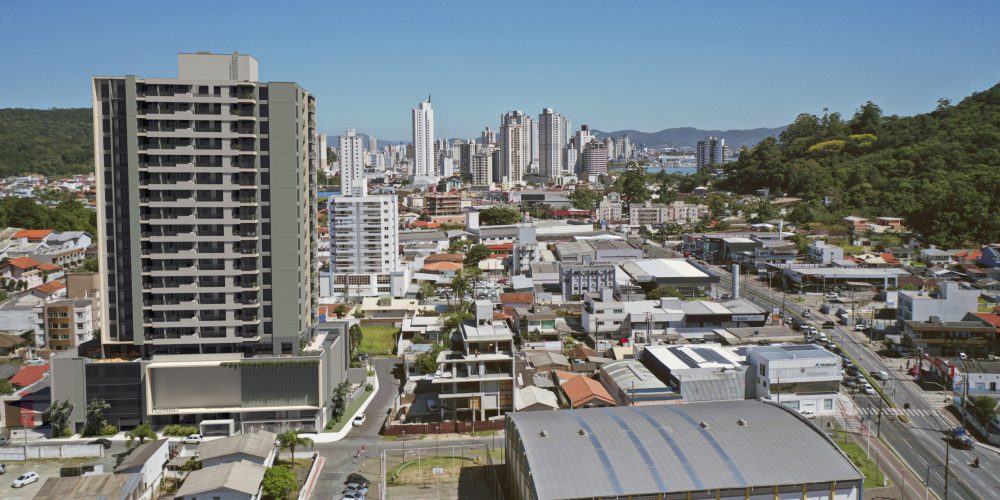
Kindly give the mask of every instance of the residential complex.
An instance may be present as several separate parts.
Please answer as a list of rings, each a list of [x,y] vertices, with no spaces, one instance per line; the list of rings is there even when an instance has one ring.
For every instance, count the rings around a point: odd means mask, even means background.
[[[364,297],[388,295],[401,296],[408,283],[402,282],[409,276],[401,269],[398,250],[399,242],[399,219],[396,195],[369,195],[365,196],[332,196],[329,206],[330,235],[331,239],[330,254],[331,289],[329,294],[335,301],[358,300]]]

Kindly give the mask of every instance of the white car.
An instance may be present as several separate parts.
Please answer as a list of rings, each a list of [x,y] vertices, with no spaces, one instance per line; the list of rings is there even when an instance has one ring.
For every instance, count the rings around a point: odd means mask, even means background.
[[[34,471],[24,473],[17,477],[12,483],[12,487],[17,488],[23,487],[29,484],[31,484],[40,480],[39,475]]]
[[[824,299],[830,300],[834,300],[839,298],[839,295],[835,292],[829,292],[824,295]]]
[[[876,392],[870,384],[866,383],[863,385],[863,389],[862,389],[865,394],[874,395]]]
[[[366,415],[362,414],[355,417],[352,422],[352,426],[359,427],[363,426],[366,421]]]
[[[808,409],[803,409],[798,412],[804,417],[808,419],[814,419],[816,415],[815,411]]]
[[[181,441],[185,444],[200,444],[203,440],[202,435],[198,434],[190,434]]]

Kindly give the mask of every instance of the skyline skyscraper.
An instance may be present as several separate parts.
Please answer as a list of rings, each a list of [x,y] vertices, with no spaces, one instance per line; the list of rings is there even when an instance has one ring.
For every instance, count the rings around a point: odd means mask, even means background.
[[[435,158],[434,113],[431,104],[430,95],[428,100],[420,103],[417,108],[412,108],[412,123],[413,165],[412,169],[414,180],[437,183],[438,171]]]
[[[564,175],[568,171],[563,162],[563,148],[566,142],[566,119],[551,108],[545,108],[539,116],[537,122],[539,150],[539,175],[551,179]]]
[[[339,157],[341,181],[341,193],[346,196],[365,196],[367,192],[367,181],[364,175],[364,155],[361,137],[356,135],[355,129],[347,129],[345,134],[340,136],[339,145]]]
[[[178,54],[178,78],[94,77],[92,83],[98,190],[99,259],[102,264],[102,344],[107,355],[136,352],[144,356],[175,353],[253,353],[298,354],[301,342],[312,338],[317,322],[318,280],[314,272],[317,261],[316,169],[318,160],[314,96],[294,83],[258,82],[258,62],[248,54]]]
[[[725,163],[726,159],[726,154],[725,139],[709,136],[697,142],[696,155],[696,163],[698,170],[712,165]]]
[[[499,141],[500,153],[500,167],[501,179],[495,179],[501,181],[505,179],[513,183],[523,183],[524,176],[528,173],[532,158],[531,147],[531,140],[532,120],[523,112],[516,110],[502,115]]]

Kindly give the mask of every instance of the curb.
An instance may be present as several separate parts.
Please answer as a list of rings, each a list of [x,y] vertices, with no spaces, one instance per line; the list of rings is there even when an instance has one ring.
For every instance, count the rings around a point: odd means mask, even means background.
[[[341,430],[334,433],[322,432],[311,434],[304,434],[317,443],[331,443],[339,441],[346,437],[353,427],[348,421]],[[373,390],[366,400],[361,405],[355,413],[346,418],[352,420],[358,415],[364,412],[379,391],[380,385],[377,374],[372,377],[370,382],[373,386]]]

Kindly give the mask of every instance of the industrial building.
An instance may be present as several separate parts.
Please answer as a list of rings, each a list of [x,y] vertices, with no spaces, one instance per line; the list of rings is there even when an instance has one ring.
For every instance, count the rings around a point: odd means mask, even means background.
[[[657,286],[665,285],[674,287],[683,293],[694,296],[702,294],[720,281],[719,276],[705,268],[684,259],[646,259],[622,264],[621,268],[636,282],[641,285],[647,283]]]
[[[683,498],[748,499],[834,498],[838,500],[861,500],[864,476],[821,430],[785,407],[758,401],[728,401],[681,405],[667,405],[514,413],[506,416],[506,474],[510,499],[523,500],[622,498]]]
[[[734,349],[728,349],[718,344],[697,344],[693,345],[649,346],[642,350],[641,359],[650,370],[680,394],[684,402],[739,400],[747,399],[747,368],[745,362],[745,354],[741,355]]]

